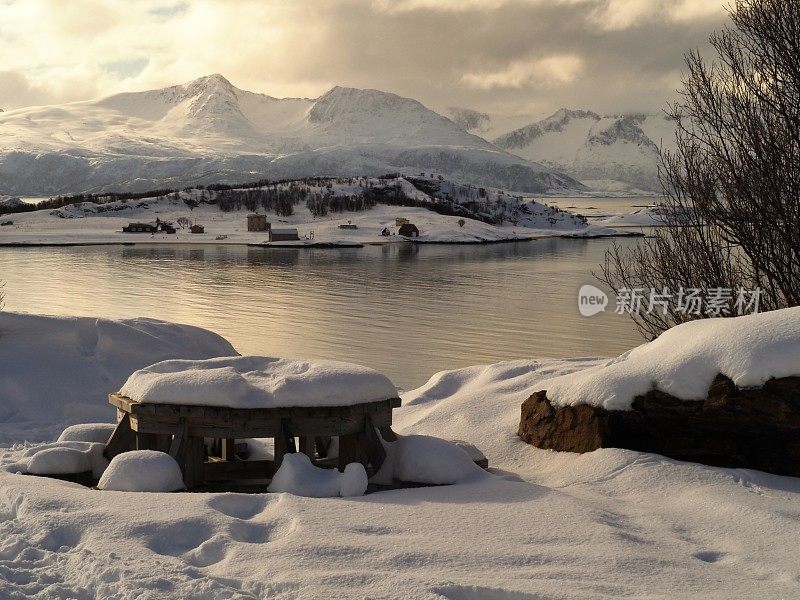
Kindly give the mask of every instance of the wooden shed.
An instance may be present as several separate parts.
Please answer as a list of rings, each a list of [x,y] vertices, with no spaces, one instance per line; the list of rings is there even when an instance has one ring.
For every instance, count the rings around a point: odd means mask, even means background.
[[[406,223],[401,225],[398,232],[400,236],[409,237],[419,237],[419,230],[414,224],[410,223]]]
[[[204,226],[196,224],[195,224],[190,227],[191,234],[200,234],[204,233]]]
[[[247,231],[268,231],[270,228],[270,224],[267,220],[265,215],[253,214],[247,215]]]
[[[298,230],[294,228],[273,229],[269,228],[269,242],[282,241],[295,241],[299,240]]]
[[[127,226],[123,226],[122,231],[125,233],[156,233],[158,230],[158,226],[150,223],[143,223],[137,222],[135,223],[131,223]]]

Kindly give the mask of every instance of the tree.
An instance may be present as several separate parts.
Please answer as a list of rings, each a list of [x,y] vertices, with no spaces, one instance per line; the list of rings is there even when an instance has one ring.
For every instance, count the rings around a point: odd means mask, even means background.
[[[459,227],[463,228],[466,222],[465,219],[461,218],[457,220]]]
[[[677,124],[676,151],[662,153],[661,181],[666,196],[662,210],[665,227],[658,228],[652,237],[626,250],[615,244],[608,253],[599,279],[612,288],[667,290],[674,294],[681,288],[762,290],[760,303],[762,311],[800,305],[800,89],[800,14],[794,0],[737,0],[730,13],[731,23],[709,39],[719,58],[709,64],[695,51],[688,53],[680,98],[667,113]],[[671,326],[691,319],[721,316],[704,309],[698,314],[687,314],[672,302],[666,311],[632,315],[641,331],[653,337]]]
[[[178,218],[177,218],[176,222],[182,229],[188,227],[190,224],[190,220],[188,217],[182,216]]]

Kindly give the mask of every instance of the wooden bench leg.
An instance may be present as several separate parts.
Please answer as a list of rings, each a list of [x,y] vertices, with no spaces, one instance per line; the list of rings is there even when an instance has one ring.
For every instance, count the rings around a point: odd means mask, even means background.
[[[378,472],[386,458],[386,452],[377,432],[369,413],[365,417],[365,430],[362,442],[367,457],[374,471]]]
[[[184,483],[189,491],[203,484],[203,475],[205,456],[204,439],[200,437],[189,437],[186,443],[186,452],[184,472]]]
[[[286,453],[296,453],[295,441],[292,432],[291,423],[290,419],[281,419],[281,432],[274,440],[274,456],[275,470],[277,471],[280,467]]]
[[[299,441],[300,451],[308,456],[313,463],[316,458],[316,449],[315,438],[306,436],[300,436]]]
[[[108,460],[112,460],[116,456],[121,453],[136,449],[136,433],[131,429],[130,422],[130,415],[125,412],[111,436],[104,451],[104,455]]]
[[[221,452],[220,457],[225,461],[234,461],[236,457],[235,456],[235,440],[228,438],[220,439],[221,445]]]
[[[317,436],[314,438],[316,450],[316,453],[319,458],[328,458],[328,452],[331,442],[331,437],[327,436]]]
[[[347,464],[354,462],[362,462],[362,439],[363,433],[357,433],[339,436],[339,451],[337,465],[338,469],[343,472]]]

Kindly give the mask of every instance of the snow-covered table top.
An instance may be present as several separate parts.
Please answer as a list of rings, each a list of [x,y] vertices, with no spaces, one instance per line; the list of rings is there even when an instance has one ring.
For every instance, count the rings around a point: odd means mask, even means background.
[[[120,394],[140,403],[189,405],[240,408],[273,408],[347,406],[370,403],[397,397],[397,389],[386,376],[372,369],[359,365],[328,360],[312,361],[253,356],[215,358],[206,360],[166,360],[134,372],[120,389]]]

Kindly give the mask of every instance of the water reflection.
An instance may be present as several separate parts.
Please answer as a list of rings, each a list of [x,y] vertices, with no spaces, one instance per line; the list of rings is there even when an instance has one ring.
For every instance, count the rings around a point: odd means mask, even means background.
[[[389,374],[397,384],[407,388],[421,383],[437,370],[521,357],[615,355],[642,341],[628,320],[608,313],[588,319],[577,314],[576,292],[583,283],[592,282],[590,273],[601,261],[609,241],[551,239],[532,242],[475,246],[442,246],[399,244],[361,248],[300,250],[223,246],[148,246],[3,249],[0,253],[0,277],[6,280],[6,305],[9,310],[115,317],[147,316],[205,326],[227,337],[241,352],[350,360],[372,366]]]

